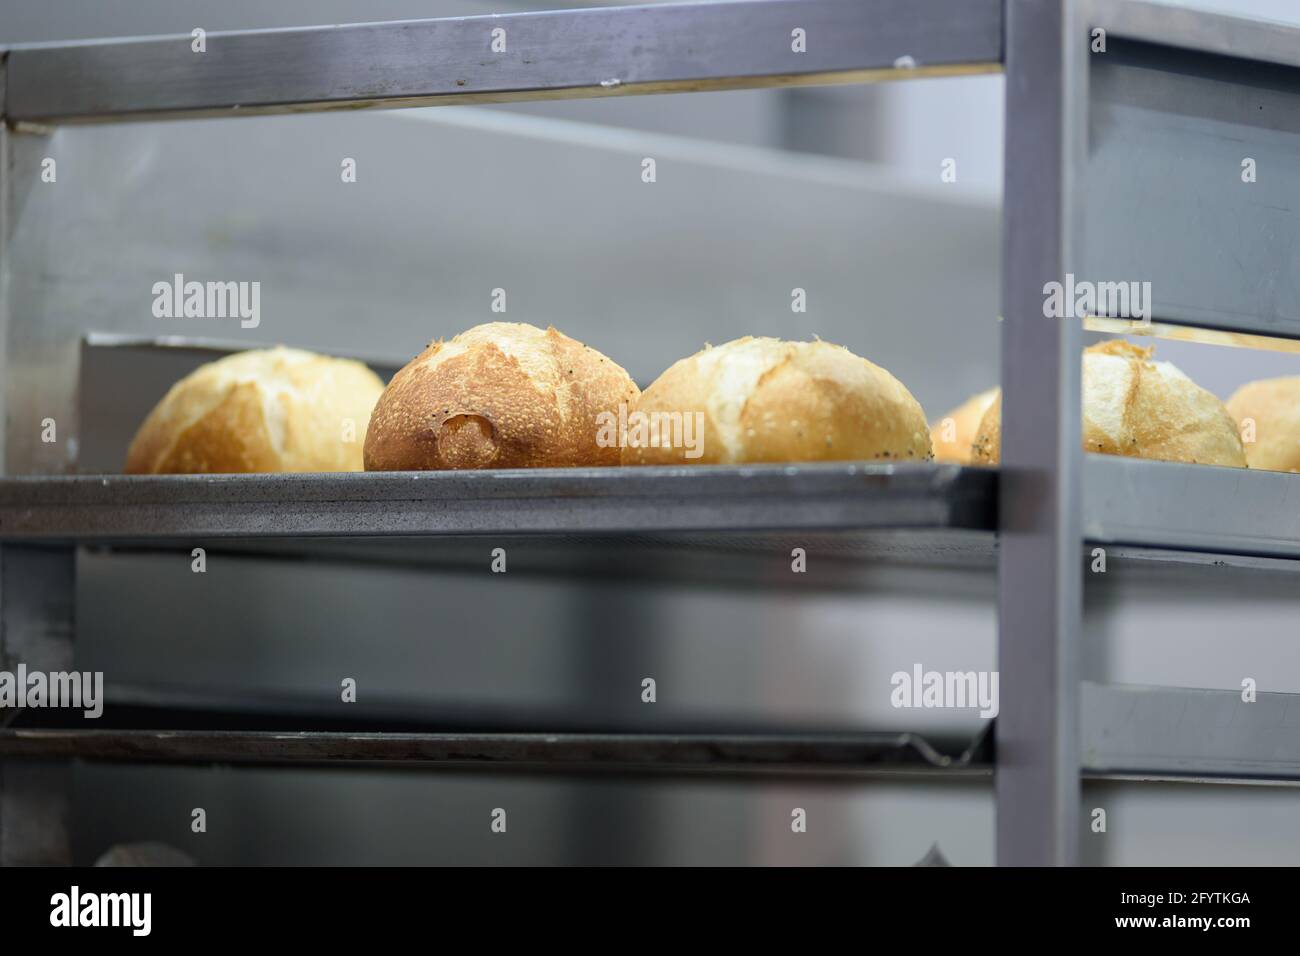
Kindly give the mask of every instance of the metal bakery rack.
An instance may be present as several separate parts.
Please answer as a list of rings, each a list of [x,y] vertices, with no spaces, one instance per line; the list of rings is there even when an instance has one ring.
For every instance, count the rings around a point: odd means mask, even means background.
[[[107,730],[68,729],[10,715],[0,731],[0,863],[54,861],[67,815],[60,761],[446,766],[655,773],[994,776],[998,863],[1069,864],[1079,860],[1080,777],[1292,782],[1300,780],[1300,696],[1266,693],[1249,706],[1235,692],[1095,684],[1078,678],[1085,547],[1106,546],[1115,560],[1179,565],[1205,563],[1292,574],[1300,555],[1300,477],[1085,455],[1079,450],[1080,323],[1043,319],[1043,284],[1068,273],[1150,279],[1158,323],[1300,340],[1300,30],[1261,22],[1130,0],[745,0],[216,34],[197,58],[187,36],[9,48],[0,62],[0,148],[4,438],[0,487],[0,662],[63,669],[74,659],[74,555],[80,546],[187,551],[195,545],[362,561],[454,563],[467,541],[528,539],[546,549],[549,574],[589,574],[618,568],[620,540],[652,548],[668,581],[723,572],[693,556],[717,547],[735,554],[726,571],[736,581],[770,584],[790,534],[836,550],[849,588],[862,564],[901,556],[915,564],[998,563],[1001,708],[993,733],[958,742],[908,734],[571,734],[536,726],[467,734],[405,729],[419,717],[371,712],[375,731],[335,730],[319,715],[280,711],[293,733],[254,729],[166,729],[177,710],[247,713],[246,702],[134,698]],[[74,210],[46,226],[50,200],[36,198],[47,140],[64,125],[860,82],[997,71],[1006,73],[1001,350],[1005,424],[1002,469],[876,464],[472,473],[135,477],[77,474],[78,381],[87,349],[112,345],[86,339],[93,300],[41,298],[40,262],[59,255],[56,229],[77,227]],[[1269,173],[1249,190],[1206,189],[1208,169],[1250,155]],[[66,431],[58,444],[41,443],[39,423],[50,418]],[[508,54],[485,53],[492,29],[509,34]],[[793,28],[807,31],[806,53],[791,50]],[[1105,54],[1091,50],[1103,30]]]

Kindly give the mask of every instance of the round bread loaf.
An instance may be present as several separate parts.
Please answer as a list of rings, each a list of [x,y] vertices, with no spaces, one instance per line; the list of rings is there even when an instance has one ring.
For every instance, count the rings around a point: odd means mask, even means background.
[[[989,407],[999,396],[1000,390],[996,387],[976,394],[933,425],[931,429],[931,439],[936,461],[963,464],[969,464],[971,460],[972,446],[984,415]]]
[[[823,342],[791,342],[770,338],[744,337],[717,347],[709,347],[674,364],[644,391],[636,408],[639,424],[648,425],[639,437],[630,429],[621,460],[625,465],[734,463],[878,459],[922,461],[931,458],[929,431],[922,408],[905,387],[890,373],[842,347]]]
[[[1248,383],[1237,390],[1228,400],[1227,408],[1245,434],[1244,451],[1250,468],[1300,473],[1300,377],[1282,377]]]
[[[447,342],[434,342],[393,377],[371,416],[365,442],[365,469],[374,471],[549,467],[611,466],[620,463],[617,443],[599,440],[603,414],[618,418],[621,406],[628,409],[636,403],[640,391],[624,369],[599,352],[549,327],[546,331],[521,323],[490,323],[471,328]]]
[[[362,443],[371,411],[383,388],[383,382],[363,363],[282,347],[238,353],[204,365],[175,384],[147,416],[130,445],[124,471],[135,474],[360,471],[362,463]]]
[[[1219,398],[1199,386],[1169,362],[1151,361],[1152,349],[1138,347],[1122,340],[1110,340],[1090,347],[1083,353],[1083,400],[1082,443],[1085,451],[1149,459],[1246,468],[1246,460],[1235,422]],[[1000,394],[983,417],[972,448],[973,464],[996,464],[1000,459],[1001,433],[1001,399]]]

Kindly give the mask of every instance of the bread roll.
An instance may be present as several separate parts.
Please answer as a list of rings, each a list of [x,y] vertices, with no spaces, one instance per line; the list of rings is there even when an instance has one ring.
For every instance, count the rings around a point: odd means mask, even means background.
[[[1227,402],[1228,411],[1245,431],[1247,440],[1243,444],[1249,468],[1300,473],[1300,377],[1283,377],[1252,382],[1240,387]]]
[[[973,439],[969,464],[989,466],[998,465],[1000,461],[1001,427],[1001,413],[1002,399],[999,387],[993,401],[986,410],[978,425]]]
[[[841,460],[926,460],[931,458],[929,431],[922,409],[905,387],[887,371],[839,346],[821,342],[790,342],[769,338],[746,337],[699,352],[674,364],[643,392],[637,410],[642,421],[661,421],[657,445],[629,434],[622,456],[623,464],[699,464]],[[699,439],[690,447],[668,426],[684,421],[681,437]]]
[[[381,380],[362,363],[282,347],[238,353],[204,365],[175,384],[147,416],[129,447],[125,471],[133,474],[359,471],[362,464],[362,443],[370,413],[384,386]]]
[[[1151,361],[1152,349],[1138,347],[1122,340],[1109,340],[1086,349],[1083,356],[1083,447],[1085,451],[1159,460],[1245,467],[1246,460],[1235,422],[1219,398],[1198,386],[1171,363]],[[1000,394],[983,418],[973,446],[972,461],[976,464],[996,464],[1000,459],[1001,431],[1001,401]]]
[[[972,448],[978,429],[986,411],[999,395],[1001,391],[996,387],[974,395],[931,427],[931,439],[936,461],[963,464],[970,464]]]
[[[491,323],[471,328],[447,342],[435,342],[395,375],[375,407],[365,439],[365,468],[370,471],[588,466],[610,466],[619,464],[618,444],[597,442],[601,413],[619,416],[620,406],[633,407],[640,391],[624,369],[599,352],[549,328],[545,331],[520,323]]]

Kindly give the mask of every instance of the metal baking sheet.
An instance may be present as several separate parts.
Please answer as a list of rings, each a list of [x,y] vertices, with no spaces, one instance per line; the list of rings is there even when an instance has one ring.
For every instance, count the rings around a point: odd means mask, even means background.
[[[993,531],[996,527],[996,471],[951,465],[832,463],[826,464],[293,475],[24,477],[0,480],[0,540],[141,544],[202,539],[281,539],[503,534],[672,534],[658,544],[754,548],[742,534],[790,531],[845,532],[870,530]],[[1291,559],[1300,557],[1300,475],[1089,454],[1084,461],[1084,533],[1088,541],[1115,546]],[[934,549],[983,561],[992,543],[950,536],[909,549],[918,560]],[[888,553],[906,560],[906,536],[849,547],[845,557]],[[400,559],[411,547],[404,544],[388,556]]]
[[[975,744],[961,752],[942,752],[915,734],[794,735],[522,734],[328,733],[315,732],[10,729],[0,731],[0,759],[29,758],[201,764],[307,765],[372,764],[405,769],[429,768],[587,772],[611,771],[677,773],[863,775],[890,773],[945,773],[979,775],[991,773],[986,754]]]
[[[869,528],[958,528],[990,530],[995,526],[996,472],[949,465],[834,463],[801,465],[502,470],[497,471],[193,476],[94,476],[0,479],[0,539],[76,542],[237,537],[378,536],[511,533],[571,534],[628,531],[743,531],[800,529],[845,530]]]

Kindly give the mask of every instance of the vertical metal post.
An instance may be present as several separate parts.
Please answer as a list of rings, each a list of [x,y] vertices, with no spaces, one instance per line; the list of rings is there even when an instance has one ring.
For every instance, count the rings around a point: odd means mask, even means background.
[[[1080,792],[1078,718],[1078,639],[1081,623],[1081,324],[1076,320],[1044,317],[1045,283],[1065,280],[1078,219],[1072,208],[1086,90],[1087,37],[1074,0],[1007,0],[1001,376],[1003,385],[999,581],[999,661],[1001,698],[997,729],[997,860],[1000,865],[1067,865],[1077,863]]]
[[[7,92],[7,52],[0,50],[0,476],[8,476],[8,432],[7,387],[5,383],[9,373],[8,350],[10,299],[9,275],[10,241],[13,228],[11,192],[11,137],[5,112]]]
[[[66,671],[72,668],[75,554],[74,548],[39,548],[0,544],[0,669],[13,672],[21,660],[29,670]],[[68,826],[70,768],[65,765],[22,764],[0,766],[0,866],[70,863],[70,844]],[[10,716],[1,710],[0,717]]]

